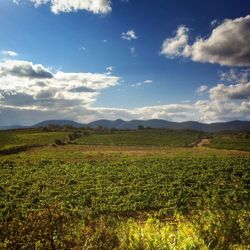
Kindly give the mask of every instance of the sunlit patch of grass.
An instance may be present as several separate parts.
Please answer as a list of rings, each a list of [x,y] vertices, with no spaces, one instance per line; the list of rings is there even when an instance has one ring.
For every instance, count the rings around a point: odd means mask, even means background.
[[[195,227],[192,223],[187,221],[184,217],[178,217],[172,222],[161,222],[157,219],[151,218],[143,222],[138,222],[134,220],[130,220],[122,224],[119,233],[119,238],[121,242],[121,249],[150,249],[154,250],[187,249],[208,249],[208,248],[202,238],[200,238],[198,233]]]

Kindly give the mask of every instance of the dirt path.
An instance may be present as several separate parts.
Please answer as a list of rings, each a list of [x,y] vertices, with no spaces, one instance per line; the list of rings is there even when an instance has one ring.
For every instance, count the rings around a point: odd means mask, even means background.
[[[208,145],[210,141],[210,139],[204,138],[206,139],[200,139],[202,140],[195,145],[198,147],[200,147]]]

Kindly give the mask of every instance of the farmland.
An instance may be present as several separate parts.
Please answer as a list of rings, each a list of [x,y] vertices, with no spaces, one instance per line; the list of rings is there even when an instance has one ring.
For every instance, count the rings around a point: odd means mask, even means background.
[[[19,130],[15,131],[0,131],[0,151],[15,148],[25,147],[38,146],[48,145],[53,143],[55,139],[62,139],[66,137],[68,133],[62,132],[43,132],[40,130],[33,130],[29,131],[25,130]]]
[[[46,146],[33,148],[20,153],[0,156],[0,249],[7,249],[200,249],[249,249],[249,213],[250,152],[231,150],[204,147],[191,147],[190,145],[202,135],[191,131],[174,132],[161,130],[147,131],[116,131],[112,134],[100,132],[90,135],[85,133],[72,144],[55,147],[51,136]],[[64,132],[58,132],[58,138],[62,138]],[[26,132],[27,138],[30,132]]]
[[[209,145],[209,147],[221,149],[233,149],[246,151],[250,151],[250,144],[249,142],[250,138],[250,134],[248,133],[239,133],[237,134],[219,134],[215,136],[214,136]]]
[[[191,144],[200,137],[201,137],[203,133],[199,132],[184,130],[186,131],[177,131],[161,129],[153,130],[155,129],[142,129],[144,130],[121,131],[112,131],[112,130],[108,133],[104,131],[104,133],[95,133],[91,132],[86,136],[81,137],[77,140],[77,144],[84,145],[125,145],[136,146],[134,145],[141,146],[153,145],[162,146],[187,146]]]

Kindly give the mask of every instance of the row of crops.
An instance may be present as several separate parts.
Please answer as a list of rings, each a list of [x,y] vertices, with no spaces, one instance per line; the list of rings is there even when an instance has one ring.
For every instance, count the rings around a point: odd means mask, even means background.
[[[0,239],[2,248],[18,249],[19,242],[29,250],[37,243],[37,249],[53,249],[52,244],[56,245],[58,249],[70,249],[69,246],[90,246],[90,249],[153,249],[228,249],[232,246],[238,245],[244,249],[248,243],[249,226],[248,222],[249,214],[249,202],[250,158],[241,156],[233,157],[210,155],[197,156],[193,155],[168,157],[167,155],[155,157],[132,157],[122,153],[122,158],[117,154],[110,153],[104,158],[83,159],[73,163],[66,160],[41,160],[23,152],[18,158],[2,157],[0,165]],[[64,153],[59,151],[58,155]]]
[[[154,159],[132,160],[127,159],[114,162],[92,162],[68,164],[47,161],[34,164],[9,162],[1,162],[1,174],[0,178],[2,197],[1,211],[3,212],[10,207],[22,206],[33,209],[41,207],[47,203],[61,202],[71,208],[90,208],[98,212],[121,212],[164,208],[187,212],[191,209],[207,202],[211,204],[218,201],[234,206],[244,207],[247,200],[246,192],[250,178],[249,173],[250,159],[240,158],[217,158],[212,157],[202,158],[177,158],[167,159]]]

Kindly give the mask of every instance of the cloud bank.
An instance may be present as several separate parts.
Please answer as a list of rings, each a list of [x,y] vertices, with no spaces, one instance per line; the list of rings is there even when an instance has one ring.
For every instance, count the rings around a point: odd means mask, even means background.
[[[246,120],[250,120],[250,89],[249,70],[232,70],[220,73],[221,82],[210,88],[206,85],[201,85],[196,91],[201,94],[206,93],[203,99],[199,99],[193,102],[185,103],[181,102],[177,103],[131,108],[101,107],[94,106],[95,102],[102,90],[116,86],[120,83],[121,78],[112,74],[113,67],[107,67],[108,71],[103,73],[67,72],[59,71],[53,72],[48,68],[40,64],[35,64],[28,61],[14,60],[0,61],[0,125],[23,124],[31,125],[45,119],[70,119],[85,123],[90,121],[104,118],[107,119],[114,119],[121,118],[126,120],[135,119],[164,119],[174,121],[178,121],[195,120],[205,122],[210,122],[225,121],[235,119]],[[146,80],[135,86],[136,87],[146,84],[151,84],[153,80]]]
[[[0,124],[4,124],[7,120],[4,116],[4,110],[8,109],[11,115],[13,112],[17,114],[12,118],[18,117],[18,114],[34,112],[40,113],[42,112],[44,117],[51,113],[55,116],[68,116],[74,114],[81,113],[81,109],[86,109],[89,105],[95,101],[101,90],[110,87],[117,85],[119,82],[120,78],[110,74],[88,73],[68,73],[60,71],[53,73],[47,68],[40,64],[36,64],[26,61],[8,60],[0,63]],[[31,116],[28,120],[33,119]]]

